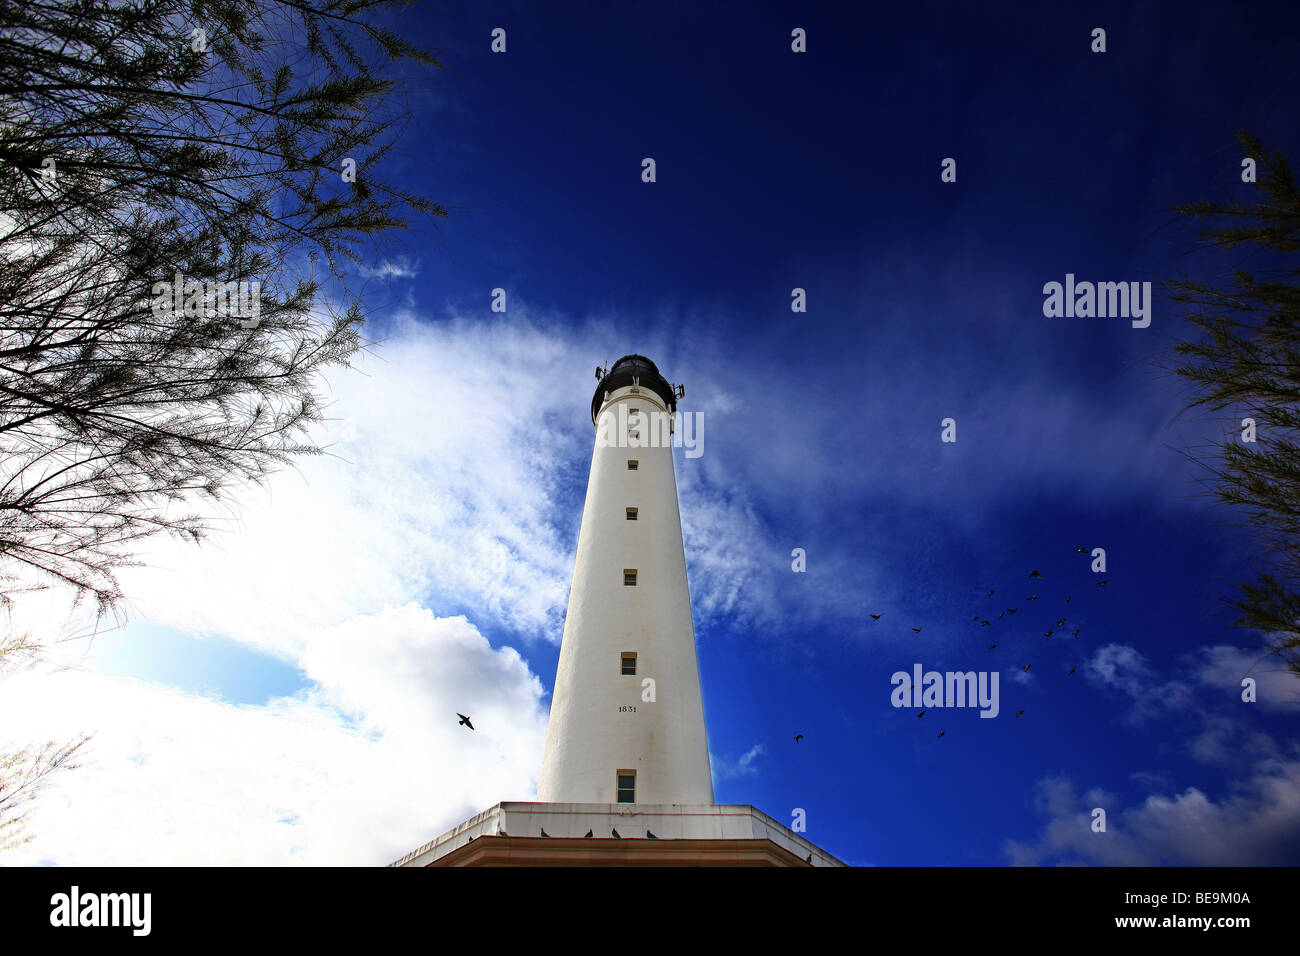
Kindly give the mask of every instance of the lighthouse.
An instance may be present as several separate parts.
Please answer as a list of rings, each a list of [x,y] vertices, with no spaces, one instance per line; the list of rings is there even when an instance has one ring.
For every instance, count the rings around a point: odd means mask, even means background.
[[[785,824],[748,805],[715,805],[672,448],[684,444],[677,404],[685,388],[671,384],[648,357],[630,353],[598,373],[590,408],[593,448],[552,701],[535,801],[501,801],[404,855],[393,866],[843,866],[840,861]]]
[[[537,795],[539,801],[565,803],[713,804],[713,793],[672,449],[677,433],[677,399],[684,389],[671,385],[649,358],[628,354],[603,371],[591,403],[594,445]]]

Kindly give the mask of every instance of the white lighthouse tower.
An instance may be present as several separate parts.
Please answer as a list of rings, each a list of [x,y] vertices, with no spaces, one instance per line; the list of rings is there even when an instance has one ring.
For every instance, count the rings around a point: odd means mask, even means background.
[[[714,803],[672,450],[677,400],[683,396],[646,356],[627,355],[599,373],[591,408],[595,439],[536,801],[499,803],[408,853],[393,866],[612,865],[839,866],[844,864],[782,823],[749,806]]]
[[[601,378],[591,404],[596,434],[538,790],[539,801],[565,803],[713,804],[713,795],[671,442],[678,392],[648,358],[631,354],[614,363]]]

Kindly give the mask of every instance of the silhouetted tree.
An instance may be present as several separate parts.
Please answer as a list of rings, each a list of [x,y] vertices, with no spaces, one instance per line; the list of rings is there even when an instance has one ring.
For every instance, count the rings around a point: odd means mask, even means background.
[[[1191,408],[1233,409],[1233,424],[1211,465],[1218,499],[1242,507],[1272,559],[1253,581],[1243,583],[1232,605],[1241,613],[1237,624],[1264,632],[1271,648],[1300,676],[1300,444],[1300,231],[1300,197],[1292,171],[1281,153],[1266,151],[1254,137],[1241,133],[1245,154],[1257,162],[1256,198],[1248,202],[1203,202],[1175,205],[1175,211],[1194,220],[1200,240],[1214,250],[1235,250],[1237,265],[1211,279],[1172,279],[1173,300],[1188,307],[1184,316],[1198,332],[1176,343],[1177,373],[1192,384]],[[1252,419],[1255,441],[1248,441],[1252,425],[1243,419]]]
[[[90,738],[83,734],[70,741],[62,742],[48,741],[38,744],[0,751],[0,851],[27,841],[24,831],[27,815],[35,798],[50,775],[57,771],[75,769],[77,755]],[[39,650],[26,635],[6,630],[0,633],[0,680],[36,662]],[[11,599],[0,594],[0,614],[6,613]]]
[[[348,265],[383,252],[378,241],[415,213],[445,218],[446,208],[383,182],[374,168],[397,138],[394,77],[402,62],[439,65],[376,20],[392,0],[0,0],[0,263],[0,558],[95,596],[103,610],[121,600],[114,573],[140,538],[162,530],[198,536],[204,526],[188,502],[238,482],[257,481],[295,456],[319,452],[305,432],[321,416],[317,393],[324,368],[346,364],[360,346],[361,303],[350,289]],[[166,303],[160,292],[180,276],[183,296]]]
[[[361,346],[362,305],[350,282],[413,214],[444,219],[444,206],[386,183],[376,171],[408,113],[395,97],[410,72],[441,65],[381,23],[398,3],[387,0],[0,0],[0,586],[62,582],[109,612],[122,600],[114,570],[128,563],[141,538],[162,531],[199,537],[204,526],[194,499],[217,496],[232,484],[259,480],[299,455],[319,453],[307,430],[320,416],[321,372],[348,363]],[[0,844],[14,841],[29,799],[53,770],[70,767],[85,738],[0,753]],[[0,665],[26,659],[35,649],[26,639],[0,628]],[[165,282],[180,285],[180,298],[162,296]]]

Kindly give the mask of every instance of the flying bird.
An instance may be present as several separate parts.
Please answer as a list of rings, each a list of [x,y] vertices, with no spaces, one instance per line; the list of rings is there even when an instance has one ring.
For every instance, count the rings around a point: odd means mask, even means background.
[[[998,620],[1004,617],[1005,613],[1006,612],[1000,612],[998,616]]]
[[[1100,587],[1105,586],[1108,582],[1108,578],[1107,580],[1103,580],[1098,582],[1098,586]]]
[[[1066,624],[1066,620],[1064,619],[1060,619],[1057,623],[1057,627],[1062,627]]]
[[[1034,579],[1041,579],[1042,575],[1036,570],[1030,572],[1029,578]]]
[[[942,738],[946,733],[946,731],[942,731],[938,734],[938,738]]]
[[[1035,601],[1039,598],[1038,597],[1037,595],[1033,595],[1026,599],[1031,601]]]
[[[1006,608],[1006,613],[1014,614],[1018,612],[1018,609],[1014,609],[1008,608],[1007,610]]]
[[[927,712],[925,708],[918,713],[918,719],[924,716],[925,713]]]
[[[1051,629],[1049,629],[1045,632],[1044,636],[1046,637],[1050,637],[1055,632]]]
[[[876,614],[870,614],[870,617],[874,620],[879,620],[881,616],[882,615]]]
[[[981,618],[978,614],[972,618],[972,622],[978,621]]]
[[[988,596],[993,596],[991,595],[995,594],[995,589],[990,589],[988,593]]]
[[[1076,549],[1076,553],[1088,553],[1087,549],[1083,547],[1079,547]]]
[[[1027,672],[1029,670],[1032,665],[1033,664],[1027,664],[1023,666],[1022,671]]]
[[[920,633],[922,629],[921,627],[913,627],[912,630],[917,633]]]
[[[1070,603],[1071,597],[1067,596],[1064,601],[1065,605],[1066,604]]]
[[[1076,667],[1074,666],[1073,665],[1067,675],[1068,676],[1069,676],[1073,675],[1076,671]]]
[[[794,736],[796,743],[797,743],[805,736],[802,734],[798,734]]]
[[[470,730],[474,730],[474,728],[469,717],[459,713],[456,714],[460,719],[458,725],[462,725],[467,726]]]
[[[1022,708],[1021,710],[1019,710],[1015,716],[1018,718],[1020,716],[1025,712]]]
[[[1072,636],[1078,637],[1079,633],[1080,633],[1080,629],[1076,628],[1073,632]]]
[[[988,647],[989,650],[995,649],[998,645],[995,643]]]
[[[982,626],[991,626],[991,622],[987,620],[982,620],[981,623]]]

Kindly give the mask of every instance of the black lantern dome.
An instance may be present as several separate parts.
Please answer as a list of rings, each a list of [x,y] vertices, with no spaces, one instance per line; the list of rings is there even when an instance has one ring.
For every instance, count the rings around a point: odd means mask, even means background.
[[[635,384],[659,396],[671,414],[676,411],[677,391],[659,371],[654,362],[642,355],[630,354],[613,363],[600,379],[592,399],[591,410],[592,420],[594,425],[606,393]]]

